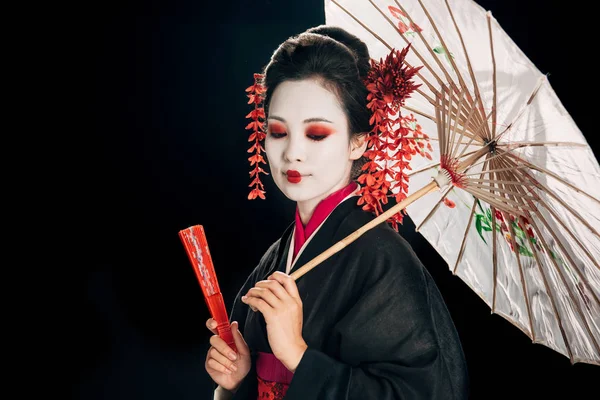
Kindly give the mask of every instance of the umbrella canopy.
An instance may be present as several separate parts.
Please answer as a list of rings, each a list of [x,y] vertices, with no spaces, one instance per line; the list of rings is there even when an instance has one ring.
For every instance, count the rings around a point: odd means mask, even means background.
[[[519,328],[535,342],[549,347],[577,362],[600,364],[600,166],[585,138],[557,96],[547,78],[514,43],[490,13],[471,0],[325,0],[326,24],[344,28],[367,42],[372,59],[381,60],[392,50],[411,46],[404,61],[411,66],[423,66],[413,80],[421,85],[405,103],[402,112],[415,115],[422,131],[431,138],[433,161],[418,157],[411,159],[409,194],[423,192],[406,208],[418,230],[440,254],[451,269],[497,313]],[[446,177],[439,192],[426,196],[430,191],[422,191],[440,172]]]

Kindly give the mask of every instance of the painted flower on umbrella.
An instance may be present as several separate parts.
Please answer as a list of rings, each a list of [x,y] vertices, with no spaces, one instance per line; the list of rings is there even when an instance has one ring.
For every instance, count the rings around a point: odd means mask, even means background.
[[[254,104],[254,109],[245,117],[253,120],[245,128],[252,131],[249,137],[248,141],[253,142],[252,146],[248,149],[248,153],[255,153],[247,159],[250,161],[250,165],[254,167],[250,172],[250,178],[253,178],[249,186],[253,188],[247,197],[250,200],[258,198],[265,199],[264,190],[264,186],[260,179],[259,173],[268,174],[260,165],[261,163],[266,164],[263,154],[265,150],[261,143],[265,139],[266,135],[264,127],[265,116],[265,112],[262,104],[264,99],[265,87],[260,83],[264,76],[260,74],[254,74],[254,84],[246,89],[248,99],[248,104]]]
[[[409,177],[404,171],[410,168],[409,161],[416,154],[432,159],[428,151],[433,150],[428,142],[428,136],[424,134],[412,115],[402,117],[400,109],[413,91],[419,87],[412,79],[421,67],[408,67],[403,63],[410,46],[401,50],[392,50],[384,60],[377,61],[371,60],[371,68],[365,81],[369,93],[367,99],[372,115],[370,123],[373,127],[368,138],[368,149],[364,154],[369,160],[362,168],[363,173],[359,176],[358,181],[362,186],[359,192],[361,196],[358,203],[366,211],[374,212],[376,216],[383,212],[383,204],[387,204],[389,196],[394,195],[398,203],[406,198]],[[402,223],[403,214],[397,213],[387,221],[398,231],[398,224]]]
[[[482,213],[475,213],[475,222],[476,228],[482,240],[487,244],[483,234],[484,230],[489,232],[493,229],[502,234],[513,252],[517,252],[521,255],[529,257],[534,257],[532,250],[527,243],[528,241],[538,252],[543,252],[543,248],[535,236],[533,229],[526,217],[516,217],[511,214],[501,212],[500,210],[495,209],[493,219],[492,213],[490,208],[483,208],[478,198],[477,204]],[[514,242],[517,246],[516,250],[514,244],[509,225],[514,233]]]

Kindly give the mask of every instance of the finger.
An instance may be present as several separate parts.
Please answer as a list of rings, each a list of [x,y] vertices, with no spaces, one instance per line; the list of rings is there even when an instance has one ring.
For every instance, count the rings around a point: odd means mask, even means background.
[[[237,367],[234,363],[233,361],[223,354],[219,352],[216,348],[212,347],[211,347],[208,354],[209,358],[213,359],[219,363],[220,364],[233,371],[237,371]]]
[[[218,334],[217,329],[217,325],[216,321],[212,318],[209,318],[206,323],[207,328],[214,334]]]
[[[266,288],[270,290],[279,300],[284,300],[291,296],[279,281],[272,279],[270,280],[265,280],[257,282],[256,287]]]
[[[275,308],[279,307],[281,304],[281,300],[268,288],[260,288],[254,287],[249,290],[246,297],[251,297],[260,298],[267,302],[270,307]]]
[[[207,360],[207,367],[215,371],[231,375],[234,371],[230,370],[223,365],[219,363],[215,360],[215,359],[211,358]]]
[[[279,271],[277,271],[268,277],[268,279],[274,280],[280,283],[284,287],[291,297],[295,298],[300,299],[300,297],[295,280],[289,275]]]
[[[231,325],[231,329],[234,339],[235,344],[237,348],[239,354],[245,356],[249,356],[250,354],[249,348],[239,329],[239,323],[235,320]]]
[[[237,355],[225,341],[217,335],[213,335],[209,340],[210,344],[222,354],[229,358],[230,360],[234,361],[237,359]]]
[[[260,298],[252,297],[242,296],[242,301],[247,304],[251,307],[253,307],[262,313],[266,320],[271,316],[273,309],[267,302]]]

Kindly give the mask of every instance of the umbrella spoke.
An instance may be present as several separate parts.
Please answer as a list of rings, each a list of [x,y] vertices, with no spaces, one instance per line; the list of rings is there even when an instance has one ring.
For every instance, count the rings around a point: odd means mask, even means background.
[[[587,256],[596,267],[600,270],[600,265],[596,259],[596,258],[592,256],[588,249],[572,231],[566,224],[563,220],[541,197],[537,196],[536,201],[541,205],[551,214],[555,221],[559,223],[562,227],[577,244],[579,247]],[[503,161],[508,164],[512,163],[512,160],[504,159]],[[513,170],[512,174],[515,175],[517,171]]]
[[[539,146],[557,146],[580,147],[585,148],[589,147],[586,144],[573,142],[515,142],[513,143],[500,143],[496,145],[499,147],[506,147],[512,150],[513,149],[526,147]]]
[[[571,299],[573,299],[573,302],[592,341],[597,351],[600,355],[600,347],[599,347],[594,334],[593,334],[581,309],[579,302],[575,301],[575,297],[570,287],[567,283],[561,269],[558,265],[555,257],[549,257],[551,260],[554,267],[561,279],[564,286],[567,290]],[[537,226],[533,218],[531,218],[531,224],[538,233],[540,233],[539,238],[547,254],[553,254],[547,243],[541,231]],[[554,238],[554,234],[549,226],[548,226],[543,222],[547,229],[549,229]],[[539,212],[538,215],[542,221],[544,219]]]
[[[565,255],[569,262],[571,266],[577,272],[578,276],[591,294],[595,301],[600,307],[600,300],[596,294],[591,288],[585,276],[578,267],[569,253],[566,249],[563,243],[558,237],[558,236],[548,223],[541,213],[542,212],[538,212],[538,216],[543,224],[549,232],[560,248],[561,252]]]
[[[515,123],[521,118],[528,106],[532,103],[540,88],[542,83],[546,80],[546,76],[542,76],[538,81],[538,83],[534,89],[528,100],[511,123],[495,138],[496,142],[499,142],[502,137],[505,133],[509,131]]]
[[[390,45],[380,36],[359,19],[347,10],[335,0],[332,0],[332,3],[336,5],[356,22],[359,24],[367,31],[377,39],[377,40],[391,51],[394,48]],[[416,74],[423,82],[434,94],[438,93],[435,87],[426,79],[418,72]],[[407,61],[404,61],[407,66],[412,67]],[[425,97],[429,99],[430,98],[421,92]]]
[[[494,219],[496,214],[496,208],[491,204],[491,212],[492,220],[491,224],[492,232],[492,252],[493,274],[493,288],[492,305],[491,307],[492,313],[495,313],[496,302],[497,280],[497,254],[498,250],[497,245],[497,236],[496,223]],[[495,197],[495,183],[492,183],[490,189],[492,189],[491,194]],[[488,171],[488,177],[492,178],[492,175],[496,181],[497,179],[495,173]],[[494,166],[495,160],[490,160],[490,166],[493,170]]]
[[[458,266],[462,258],[466,246],[466,242],[470,228],[475,212],[477,201],[477,197],[475,197],[471,210],[468,222],[465,229],[465,233],[464,233],[459,252],[455,265],[453,269],[453,274],[456,274]],[[489,152],[485,158],[483,168],[484,171],[479,174],[482,178],[485,174],[485,169],[488,163],[487,159],[489,156]]]
[[[411,172],[407,174],[409,177],[416,174],[426,171],[432,168],[434,168],[440,165],[440,162],[436,162],[428,165],[417,170]],[[475,150],[462,155],[462,157],[466,157],[475,154],[479,150]]]
[[[521,283],[523,291],[523,295],[525,302],[529,325],[530,333],[528,336],[535,342],[536,338],[535,332],[533,324],[533,316],[529,299],[528,290],[523,270],[521,259],[521,254],[517,251],[511,252],[514,254],[516,259]],[[512,224],[507,224],[508,226],[511,238],[510,238],[513,249],[517,249],[517,245],[515,237],[515,233],[514,228]],[[510,219],[510,214],[502,211],[503,218]]]
[[[461,43],[466,62],[474,89],[476,98],[481,99],[479,87],[472,66],[468,52],[461,32],[457,24],[453,13],[447,0],[445,2],[450,16]],[[467,87],[454,62],[451,56],[450,60],[453,66],[457,72],[457,74],[459,77],[462,87]],[[481,102],[479,105],[479,112],[480,110],[479,118],[485,118],[485,114],[483,105]],[[449,51],[441,38],[439,39],[444,47],[445,51]],[[487,137],[489,138],[489,128],[486,123],[485,129],[486,128]],[[438,36],[440,36],[435,26],[434,27]],[[472,101],[469,94],[469,100]],[[422,4],[421,0],[418,2]],[[481,122],[481,119],[478,120]]]
[[[544,217],[539,208],[534,213],[540,220],[542,224],[548,231],[560,248],[562,254],[566,256],[570,265],[577,273],[579,278],[595,300],[596,304],[600,306],[600,302],[596,294],[591,288],[585,276],[578,267],[565,247],[563,243],[550,225]],[[568,289],[571,300],[576,298],[567,283],[558,264],[541,231],[537,226],[533,218],[530,218],[531,224],[538,233],[538,236],[547,254],[553,255],[550,258],[556,270],[559,274],[564,285]],[[597,265],[598,265],[578,239],[573,235],[570,229],[568,229],[564,223],[542,199],[538,197],[537,200],[561,225],[576,241],[580,248],[585,251],[588,256]],[[586,319],[581,309],[579,301],[573,301],[581,317],[587,331],[593,342],[597,352],[600,354],[600,348],[593,335]],[[517,170],[506,173],[512,175],[516,178]],[[501,160],[506,164],[510,164],[512,160],[505,159]],[[532,200],[527,200],[533,206]]]
[[[567,210],[592,232],[596,237],[600,238],[600,236],[593,226],[591,226],[588,221],[584,218],[576,211],[570,206],[559,196],[555,193],[549,188],[541,183],[530,175],[527,171],[519,170],[518,172],[524,177],[532,183],[532,185],[542,192],[548,194],[562,205]]]
[[[486,16],[489,34],[490,47],[493,70],[493,76],[492,81],[493,87],[492,116],[492,125],[491,139],[494,140],[496,135],[497,115],[497,68],[494,51],[492,30],[491,23],[491,14],[487,11]]]
[[[421,223],[420,224],[416,226],[415,231],[418,232],[421,226],[426,223],[435,212],[448,193],[455,187],[451,185],[442,193],[442,195],[431,210],[428,213]]]
[[[570,183],[553,172],[547,169],[531,163],[513,154],[509,154],[509,152],[506,152],[510,157],[515,159],[516,161],[525,165],[531,169],[537,170],[537,171],[548,175],[579,193],[591,199],[600,204],[600,200],[594,197],[583,190]]]
[[[559,314],[554,295],[551,290],[546,275],[543,270],[542,263],[538,251],[535,246],[531,246],[532,252],[536,261],[535,265],[536,264],[541,275],[544,285],[546,294],[549,296],[552,308],[568,353],[568,357],[573,365],[574,360],[573,355],[569,341],[567,337],[563,326],[562,319]],[[534,228],[539,237],[542,233],[536,228]],[[525,222],[521,216],[520,219],[521,223],[525,226]],[[532,216],[528,214],[527,218],[530,220],[533,220]]]

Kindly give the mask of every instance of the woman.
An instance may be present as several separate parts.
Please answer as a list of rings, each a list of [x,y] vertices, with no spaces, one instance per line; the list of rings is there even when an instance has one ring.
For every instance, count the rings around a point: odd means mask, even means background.
[[[362,41],[341,29],[321,26],[289,39],[278,48],[264,72],[265,95],[264,101],[268,127],[264,145],[273,178],[278,188],[290,199],[297,203],[295,221],[267,251],[236,297],[230,317],[238,354],[233,353],[226,343],[216,335],[211,338],[205,368],[217,385],[215,399],[379,399],[467,399],[467,380],[466,365],[459,338],[444,302],[432,279],[405,240],[387,224],[380,224],[294,282],[289,274],[373,218],[357,204],[359,185],[355,182],[365,161],[363,155],[367,148],[366,133],[371,130],[366,88],[363,80],[370,68],[368,49]],[[209,319],[206,326],[216,334],[214,321]]]

